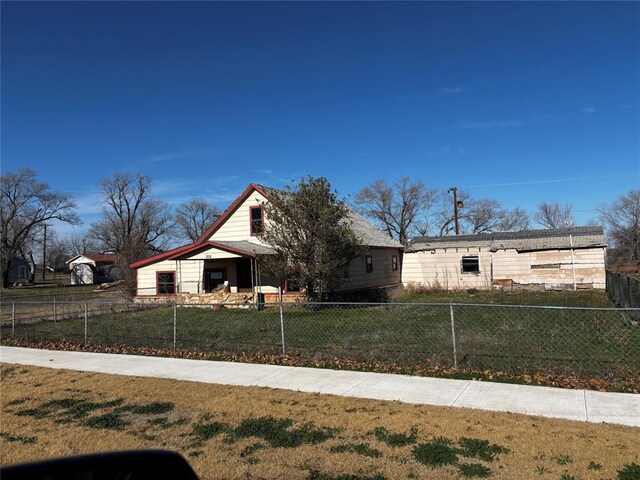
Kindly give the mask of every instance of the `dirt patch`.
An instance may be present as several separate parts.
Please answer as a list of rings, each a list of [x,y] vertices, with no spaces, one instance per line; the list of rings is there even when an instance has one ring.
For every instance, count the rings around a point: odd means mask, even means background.
[[[618,478],[618,472],[631,472],[640,461],[640,429],[453,408],[425,406],[282,391],[260,388],[222,386],[162,379],[140,378],[9,365],[3,365],[0,423],[1,461],[5,464],[64,455],[130,448],[167,448],[183,453],[202,479],[226,478],[349,479],[469,478],[474,477],[503,479],[524,478],[556,479],[573,477],[583,479]]]

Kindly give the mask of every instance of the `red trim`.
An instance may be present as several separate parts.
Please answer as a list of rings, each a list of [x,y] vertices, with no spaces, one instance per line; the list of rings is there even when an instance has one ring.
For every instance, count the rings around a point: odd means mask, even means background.
[[[174,270],[170,271],[156,271],[156,296],[169,296],[176,295],[177,279],[176,272],[177,271]],[[158,278],[159,274],[168,274],[168,273],[172,274],[174,279],[173,284],[173,294],[159,293],[158,286]]]
[[[136,269],[168,258],[190,248],[194,244],[188,244],[153,256],[140,260],[129,265],[132,269]]]
[[[201,244],[207,241],[214,232],[218,230],[221,225],[225,223],[230,216],[236,211],[243,201],[247,199],[253,191],[256,191],[268,199],[269,196],[265,188],[257,184],[251,183],[218,218],[195,243]]]
[[[249,226],[250,236],[254,237],[258,235],[258,234],[262,232],[253,233],[253,210],[260,209],[261,215],[261,228],[265,227],[264,226],[264,210],[262,206],[261,205],[257,205],[255,206],[251,206],[249,207],[250,211],[250,224]]]

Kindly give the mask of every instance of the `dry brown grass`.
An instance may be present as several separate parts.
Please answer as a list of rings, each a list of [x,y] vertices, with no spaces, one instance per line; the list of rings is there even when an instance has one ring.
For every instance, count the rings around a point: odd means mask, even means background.
[[[456,467],[432,468],[417,462],[411,453],[415,445],[392,447],[378,440],[371,432],[379,426],[396,433],[407,433],[417,427],[419,444],[443,436],[456,441],[463,437],[483,439],[510,449],[492,462],[464,460],[489,466],[495,479],[535,478],[558,479],[565,473],[580,479],[613,479],[625,464],[640,463],[640,429],[636,428],[547,419],[521,415],[405,404],[255,388],[223,386],[162,379],[140,378],[10,365],[2,365],[0,434],[2,463],[7,464],[49,457],[118,449],[147,448],[167,448],[179,451],[187,458],[201,478],[262,478],[307,479],[313,470],[334,478],[347,473],[364,478],[380,474],[389,479],[428,478],[462,478]],[[296,427],[312,421],[315,428],[336,428],[335,437],[316,444],[306,444],[295,448],[271,447],[262,438],[245,438],[229,444],[227,434],[219,434],[197,446],[191,434],[194,424],[220,422],[232,429],[248,418],[260,418],[268,415],[280,419],[291,419]],[[41,413],[44,402],[66,398],[104,402],[123,398],[120,406],[172,402],[175,409],[163,414],[123,413],[130,425],[116,430],[90,427],[82,423],[88,418],[114,411],[114,407],[97,409],[74,419],[50,412],[41,418],[17,415],[21,411],[32,408]],[[380,451],[381,457],[373,458],[354,453],[330,453],[331,446],[363,443]],[[172,426],[153,425],[148,421],[164,417]],[[249,454],[246,449],[257,444],[263,447]],[[600,469],[589,468],[590,462],[601,465]],[[563,458],[572,462],[561,465]]]

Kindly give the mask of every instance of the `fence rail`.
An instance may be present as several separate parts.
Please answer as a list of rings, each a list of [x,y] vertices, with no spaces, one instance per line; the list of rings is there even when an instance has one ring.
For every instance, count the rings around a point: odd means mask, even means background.
[[[295,356],[306,362],[328,362],[339,360],[371,365],[394,365],[403,367],[446,368],[501,371],[515,374],[543,372],[549,374],[577,373],[595,378],[624,379],[640,374],[640,326],[635,319],[640,313],[640,309],[579,308],[575,307],[538,307],[515,305],[388,303],[384,304],[345,303],[252,305],[204,305],[108,303],[88,302],[5,302],[0,305],[0,336],[25,342],[60,341],[103,346],[121,346],[162,349],[180,349],[217,354]]]

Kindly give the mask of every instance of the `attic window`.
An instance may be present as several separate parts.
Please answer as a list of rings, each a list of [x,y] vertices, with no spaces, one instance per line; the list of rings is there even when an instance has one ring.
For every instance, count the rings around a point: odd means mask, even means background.
[[[461,269],[462,273],[480,273],[479,257],[476,255],[473,256],[463,256],[461,262]]]
[[[255,236],[263,231],[263,210],[261,206],[250,207],[250,232],[251,236]]]

